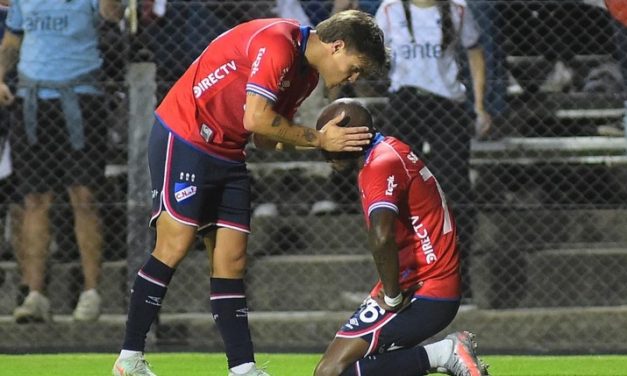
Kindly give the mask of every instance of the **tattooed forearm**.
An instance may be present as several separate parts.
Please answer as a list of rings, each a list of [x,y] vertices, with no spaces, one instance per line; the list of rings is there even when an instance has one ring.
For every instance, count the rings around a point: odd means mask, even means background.
[[[276,127],[280,126],[282,117],[280,115],[276,115],[271,124],[272,127]]]
[[[304,132],[304,136],[306,141],[308,142],[312,142],[315,140],[316,136],[316,135],[312,129],[305,129]]]
[[[246,94],[248,96],[258,96],[264,98],[264,103],[263,110],[272,109],[274,105],[274,103],[268,100],[264,97],[258,94],[253,92],[247,91]]]
[[[278,130],[278,135],[281,140],[288,141],[289,143],[290,139],[289,141],[286,136],[287,136],[288,130],[287,128],[282,128]]]

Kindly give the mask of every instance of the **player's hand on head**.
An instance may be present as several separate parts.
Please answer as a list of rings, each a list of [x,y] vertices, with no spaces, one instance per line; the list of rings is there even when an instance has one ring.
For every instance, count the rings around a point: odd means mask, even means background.
[[[369,127],[340,127],[339,125],[347,115],[343,112],[328,122],[320,129],[321,137],[321,148],[330,152],[344,152],[361,151],[365,146],[369,145],[372,135],[369,131]]]
[[[2,82],[0,82],[0,105],[4,106],[12,104],[14,100],[14,96],[6,83]]]

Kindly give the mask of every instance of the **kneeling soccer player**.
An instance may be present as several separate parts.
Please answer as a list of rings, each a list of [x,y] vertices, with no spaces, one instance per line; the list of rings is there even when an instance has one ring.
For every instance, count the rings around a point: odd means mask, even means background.
[[[369,148],[362,152],[325,153],[325,157],[337,171],[346,171],[351,168],[359,168],[358,184],[361,193],[363,210],[367,221],[369,244],[380,279],[362,305],[337,333],[315,370],[315,376],[390,375],[399,376],[422,375],[432,372],[440,372],[461,376],[476,376],[487,375],[487,367],[480,362],[475,353],[474,335],[465,331],[449,334],[444,340],[424,346],[418,345],[440,332],[454,319],[460,304],[460,273],[455,220],[437,180],[407,144],[393,137],[386,137],[374,129],[370,112],[356,100],[340,99],[325,107],[318,120],[318,129],[332,117],[345,111],[343,126],[369,126],[375,135]]]

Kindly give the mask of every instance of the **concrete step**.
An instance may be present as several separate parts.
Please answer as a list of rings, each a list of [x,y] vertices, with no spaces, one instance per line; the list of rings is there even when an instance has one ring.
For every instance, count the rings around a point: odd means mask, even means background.
[[[341,250],[348,249],[351,254],[360,249],[367,249],[367,236],[363,216],[359,214],[341,214],[324,216],[302,215],[293,215],[265,218],[258,218],[253,221],[253,230],[249,243],[249,253],[263,255],[284,254],[288,255],[303,254],[344,254]]]
[[[319,310],[332,310],[353,309],[357,307],[359,302],[363,300],[377,279],[377,275],[370,255],[324,255],[270,256],[258,259],[250,265],[247,280],[250,307],[259,311],[292,310],[296,311]]]
[[[469,330],[477,334],[480,354],[532,354],[569,353],[590,354],[627,353],[627,344],[618,333],[623,333],[627,323],[627,306],[602,308],[525,309],[501,310],[462,309],[451,325],[435,337],[440,338],[455,330]],[[0,353],[21,353],[77,351],[83,352],[102,351],[112,353],[112,362],[123,338],[126,315],[104,315],[97,323],[74,323],[69,316],[57,316],[52,324],[15,324],[10,316],[0,316]],[[256,352],[316,352],[321,354],[341,324],[349,318],[353,311],[253,312],[248,316]],[[188,351],[223,352],[223,347],[219,335],[210,314],[162,314],[154,335],[149,336],[147,352],[149,361],[151,352],[162,351]]]
[[[574,244],[627,244],[627,209],[575,209],[545,208],[532,205],[533,198],[528,198],[524,204],[529,205],[527,208],[518,206],[514,203],[508,207],[504,206],[493,208],[488,211],[480,211],[477,217],[477,224],[475,240],[473,248],[475,253],[501,253],[506,249],[514,249],[518,252],[526,250],[533,251],[553,248],[557,245]]]
[[[72,312],[77,301],[78,295],[82,288],[82,275],[80,266],[78,262],[54,263],[49,265],[48,276],[47,295],[51,302],[51,307],[54,314],[67,314]],[[118,313],[125,312],[127,304],[126,267],[124,261],[115,261],[113,262],[104,262],[102,266],[102,274],[99,289],[102,299],[102,309],[104,313]],[[11,314],[16,305],[16,300],[20,283],[20,275],[16,262],[0,262],[0,314]]]
[[[624,269],[627,264],[627,242],[620,247],[604,248],[598,243],[577,249],[552,249],[527,252],[520,250],[504,250],[500,253],[480,254],[473,257],[471,267],[473,302],[481,308],[556,307],[610,306],[627,304],[627,274]]]
[[[520,305],[527,307],[601,306],[622,305],[627,304],[627,244],[624,248],[596,249],[592,248],[574,249],[550,249],[526,254],[527,276],[527,287],[525,296]]]

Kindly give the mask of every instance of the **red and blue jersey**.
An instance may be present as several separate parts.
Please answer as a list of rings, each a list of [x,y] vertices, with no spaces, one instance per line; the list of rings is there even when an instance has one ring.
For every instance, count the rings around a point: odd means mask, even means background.
[[[215,39],[190,66],[170,90],[156,110],[156,114],[161,123],[179,137],[194,147],[219,158],[242,162],[245,158],[244,148],[250,134],[244,127],[243,122],[247,92],[257,93],[272,102],[274,111],[291,120],[294,116],[298,107],[317,85],[319,73],[307,64],[304,54],[310,29],[299,25],[295,20],[274,18],[255,20],[237,26]]]
[[[460,277],[455,220],[437,180],[423,162],[413,153],[408,145],[395,138],[377,135],[374,145],[367,153],[365,164],[358,177],[363,209],[368,227],[371,212],[379,208],[386,208],[397,212],[395,237],[399,252],[399,279],[401,290],[410,287],[422,281],[423,285],[416,294],[420,296],[443,299],[460,299]],[[382,287],[380,280],[372,290],[371,295],[376,296]]]

